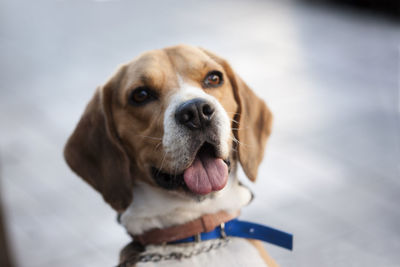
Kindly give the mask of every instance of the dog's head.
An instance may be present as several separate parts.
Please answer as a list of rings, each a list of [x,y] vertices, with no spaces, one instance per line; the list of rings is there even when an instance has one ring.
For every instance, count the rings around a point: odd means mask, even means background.
[[[128,64],[122,65],[106,84],[97,89],[75,130],[69,139],[64,152],[67,163],[80,176],[101,193],[106,201],[117,211],[125,210],[132,201],[133,186],[140,181],[173,193],[193,197],[208,195],[223,188],[227,184],[228,173],[239,161],[247,177],[253,181],[256,179],[258,167],[262,159],[267,138],[270,133],[272,117],[267,107],[232,70],[225,60],[203,49],[187,46],[177,46],[159,50],[151,51],[143,54]]]

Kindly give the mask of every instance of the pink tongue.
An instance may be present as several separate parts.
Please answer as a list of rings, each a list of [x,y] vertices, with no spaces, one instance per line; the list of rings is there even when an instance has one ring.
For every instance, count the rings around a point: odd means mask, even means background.
[[[184,171],[184,180],[187,186],[191,191],[195,193],[204,195],[214,191],[220,190],[225,187],[228,179],[228,167],[222,159],[210,157],[209,155],[203,154],[198,154],[193,163],[189,168]]]

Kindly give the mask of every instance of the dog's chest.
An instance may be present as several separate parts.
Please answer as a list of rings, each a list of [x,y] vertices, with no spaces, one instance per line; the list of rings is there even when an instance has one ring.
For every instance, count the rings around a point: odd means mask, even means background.
[[[262,258],[255,247],[250,244],[246,239],[236,238],[231,238],[228,240],[214,240],[195,243],[177,245],[159,246],[148,246],[145,252],[141,255],[142,260],[150,260],[146,262],[142,261],[136,264],[137,267],[145,267],[162,266],[166,267],[170,266],[183,267],[188,266],[192,267],[209,266],[217,266],[222,267],[227,266],[231,267],[250,266],[255,267],[268,266]]]

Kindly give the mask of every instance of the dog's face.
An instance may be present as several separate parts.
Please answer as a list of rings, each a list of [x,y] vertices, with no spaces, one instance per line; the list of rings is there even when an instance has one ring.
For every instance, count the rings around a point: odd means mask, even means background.
[[[117,89],[117,101],[114,102],[113,111],[116,130],[130,157],[136,164],[134,172],[140,175],[136,178],[146,182],[156,184],[166,189],[204,195],[216,190],[222,189],[227,182],[229,157],[232,146],[232,136],[231,125],[237,106],[229,80],[225,81],[226,74],[223,68],[200,50],[184,47],[169,49],[149,52],[122,68],[119,72],[123,72],[121,82]]]
[[[110,204],[118,211],[124,210],[132,200],[132,189],[139,180],[172,193],[190,197],[208,196],[221,189],[226,185],[229,171],[236,166],[236,161],[239,160],[247,176],[252,180],[256,178],[258,166],[263,156],[264,147],[269,134],[272,116],[262,100],[257,97],[231,69],[226,61],[205,50],[188,46],[178,46],[169,48],[147,52],[131,62],[120,67],[114,76],[103,86],[98,88],[73,134],[68,141],[65,151],[66,160],[72,169],[99,191]]]

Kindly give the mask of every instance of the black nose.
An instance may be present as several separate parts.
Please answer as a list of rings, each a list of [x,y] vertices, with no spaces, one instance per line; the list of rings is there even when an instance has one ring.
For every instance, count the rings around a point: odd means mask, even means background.
[[[200,129],[204,128],[208,126],[214,114],[214,107],[210,103],[205,100],[198,98],[182,103],[177,109],[175,113],[175,118],[178,124],[184,125],[191,130]]]

